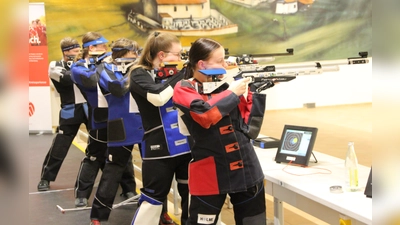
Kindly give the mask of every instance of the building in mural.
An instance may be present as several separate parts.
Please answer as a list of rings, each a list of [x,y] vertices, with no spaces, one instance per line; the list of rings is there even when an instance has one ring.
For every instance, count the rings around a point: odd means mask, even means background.
[[[275,0],[227,0],[225,1],[240,5],[246,7],[251,8],[256,6],[263,2],[272,2]]]
[[[276,8],[275,13],[278,14],[291,14],[295,13],[299,11],[305,11],[313,4],[315,0],[278,0],[276,3]]]
[[[260,6],[261,4],[268,5],[271,7],[274,7],[276,15],[277,14],[293,14],[301,10],[305,11],[306,10],[313,4],[315,0],[225,0],[228,2],[243,6],[248,8],[252,8]]]
[[[297,12],[298,10],[298,1],[296,0],[281,0],[276,3],[275,13],[278,14],[292,14]]]
[[[128,15],[128,21],[143,31],[147,32],[157,30],[162,31],[166,31],[174,33],[178,36],[206,36],[230,34],[231,33],[238,33],[238,26],[232,22],[218,11],[210,8],[210,0],[142,0],[143,11],[142,13],[132,10]]]

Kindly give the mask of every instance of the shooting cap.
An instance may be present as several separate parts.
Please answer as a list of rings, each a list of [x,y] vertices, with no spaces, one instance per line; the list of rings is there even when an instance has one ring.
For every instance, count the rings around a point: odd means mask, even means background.
[[[83,44],[83,48],[85,48],[91,45],[95,45],[107,43],[109,41],[103,37],[101,37],[95,40],[84,43]]]

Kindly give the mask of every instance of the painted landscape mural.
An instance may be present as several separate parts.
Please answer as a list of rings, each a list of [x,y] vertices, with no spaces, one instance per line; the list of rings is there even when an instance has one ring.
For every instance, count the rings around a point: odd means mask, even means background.
[[[156,30],[173,33],[180,37],[183,47],[189,47],[191,42],[200,37],[209,37],[218,41],[228,48],[231,55],[248,54],[264,54],[285,52],[289,48],[294,48],[294,55],[290,56],[276,57],[274,63],[284,63],[323,60],[332,60],[358,56],[358,52],[367,51],[372,56],[372,0],[366,0],[266,0],[147,0],[137,1],[123,0],[70,1],[47,0],[29,2],[44,2],[46,10],[46,21],[41,21],[47,30],[47,43],[49,51],[49,60],[55,60],[61,57],[59,46],[60,39],[66,36],[76,37],[80,42],[83,34],[89,31],[96,31],[101,33],[110,41],[123,37],[132,39],[143,45],[149,33]]]

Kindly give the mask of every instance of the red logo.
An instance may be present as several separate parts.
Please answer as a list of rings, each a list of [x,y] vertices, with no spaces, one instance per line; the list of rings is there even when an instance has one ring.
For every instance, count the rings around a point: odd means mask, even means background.
[[[33,116],[33,115],[35,111],[35,107],[33,103],[31,102],[29,102],[29,117]]]

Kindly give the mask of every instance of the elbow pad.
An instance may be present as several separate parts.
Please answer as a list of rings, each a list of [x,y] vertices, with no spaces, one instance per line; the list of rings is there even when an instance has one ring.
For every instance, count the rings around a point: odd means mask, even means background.
[[[97,87],[98,79],[96,76],[91,76],[87,77],[83,75],[80,75],[81,81],[83,86],[87,88],[95,88]]]
[[[129,90],[128,87],[121,86],[121,83],[119,82],[108,82],[108,89],[111,94],[117,97],[123,97],[128,91]]]
[[[156,93],[158,94],[148,92],[147,95],[147,100],[155,106],[158,107],[162,106],[167,103],[172,96],[173,94],[173,88],[170,86],[169,85],[166,89],[159,93]]]

